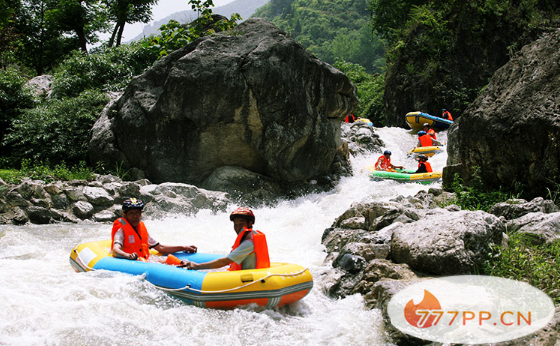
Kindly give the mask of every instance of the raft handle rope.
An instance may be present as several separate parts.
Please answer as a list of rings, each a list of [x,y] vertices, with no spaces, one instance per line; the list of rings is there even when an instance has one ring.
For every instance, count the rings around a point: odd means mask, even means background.
[[[92,268],[87,265],[81,260],[80,255],[76,248],[72,250],[76,253],[76,259],[82,267],[86,268],[92,271],[96,271],[97,269]]]
[[[275,276],[288,277],[300,275],[309,269],[305,268],[297,273],[285,274],[270,274],[260,279],[255,280],[247,284],[237,287],[228,289],[211,291],[201,290],[195,289],[190,287],[190,284],[185,286],[181,288],[174,289],[166,288],[155,285],[158,288],[165,291],[175,292],[176,291],[188,290],[200,293],[223,293],[241,289],[249,286],[259,282],[265,283],[265,279]],[[145,274],[143,277],[145,278]]]

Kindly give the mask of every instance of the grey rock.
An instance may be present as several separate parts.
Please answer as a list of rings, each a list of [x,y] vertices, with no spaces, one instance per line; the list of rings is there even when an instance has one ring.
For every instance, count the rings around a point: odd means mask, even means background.
[[[90,218],[93,214],[94,208],[89,202],[82,201],[78,201],[72,205],[72,213],[82,220]]]
[[[509,220],[519,218],[529,213],[537,212],[548,213],[554,213],[560,211],[552,200],[546,200],[541,197],[538,197],[529,202],[522,199],[511,199],[505,202],[498,203],[491,208],[489,212],[499,217],[502,216]]]
[[[555,192],[558,182],[554,179],[560,166],[560,95],[558,91],[560,87],[560,30],[554,30],[522,48],[510,61],[496,71],[483,93],[476,99],[454,123],[448,131],[448,156],[447,165],[443,171],[443,188],[451,187],[456,172],[467,185],[473,180],[475,167],[479,168],[481,182],[487,187],[496,190],[500,187],[514,191],[521,185],[524,191],[534,197],[547,195],[547,188]]]
[[[201,184],[218,168],[224,166],[238,166],[281,182],[301,182],[328,174],[340,145],[340,122],[357,104],[355,88],[344,74],[313,56],[269,22],[255,18],[244,21],[232,32],[224,32],[198,39],[160,60],[150,69],[133,80],[119,100],[106,108],[92,130],[93,134],[88,151],[93,162],[102,161],[109,165],[122,161],[125,169],[136,168],[144,172],[147,178],[157,183],[174,182]]]
[[[552,213],[551,214],[540,212],[535,212],[533,213],[529,213],[521,217],[511,221],[509,226],[512,231],[517,232],[524,233],[532,236],[532,243],[537,244],[552,243],[560,240],[560,212]]]
[[[29,219],[29,221],[35,224],[47,224],[51,222],[51,214],[49,209],[43,207],[33,206],[32,206],[27,209],[27,215]]]
[[[505,227],[502,221],[495,216],[481,211],[472,212],[463,211],[455,213],[444,213],[433,217],[427,216],[417,222],[406,224],[394,231],[391,246],[391,259],[397,263],[406,263],[414,270],[437,275],[453,275],[474,273],[475,266],[480,264],[492,244],[500,244]]]
[[[98,187],[88,187],[83,188],[83,193],[89,203],[96,206],[110,206],[114,204],[114,199],[104,188]]]

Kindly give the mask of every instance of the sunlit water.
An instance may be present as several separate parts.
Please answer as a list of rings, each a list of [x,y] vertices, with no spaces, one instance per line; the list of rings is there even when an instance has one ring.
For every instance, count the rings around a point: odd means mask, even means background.
[[[144,345],[155,344],[220,345],[386,345],[380,311],[365,309],[361,295],[340,299],[325,296],[321,275],[330,269],[330,263],[323,263],[326,253],[320,239],[324,230],[354,202],[388,200],[399,195],[409,196],[438,184],[426,185],[388,181],[372,182],[363,168],[374,164],[380,153],[351,159],[355,176],[342,179],[334,191],[307,196],[294,201],[284,201],[273,207],[255,209],[256,227],[266,233],[272,261],[297,263],[309,268],[315,279],[313,291],[301,301],[272,311],[250,306],[229,311],[205,309],[187,305],[139,278],[119,273],[103,272],[75,273],[68,261],[71,249],[78,243],[110,238],[110,224],[72,224],[13,226],[0,226],[0,345]],[[207,210],[190,217],[179,216],[162,220],[144,220],[151,235],[163,244],[195,244],[201,252],[226,254],[232,245],[235,235],[227,213],[213,214]],[[418,163],[405,155],[415,146],[416,137],[411,131],[395,128],[375,129],[392,153],[392,163],[415,169]],[[430,159],[433,169],[440,170],[445,164],[447,154],[439,154]],[[437,139],[447,143],[446,133],[439,132]]]

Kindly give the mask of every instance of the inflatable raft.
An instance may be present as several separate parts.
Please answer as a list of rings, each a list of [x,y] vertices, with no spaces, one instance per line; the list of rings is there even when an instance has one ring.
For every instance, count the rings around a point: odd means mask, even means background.
[[[188,303],[200,307],[226,309],[253,303],[268,308],[280,306],[300,300],[308,294],[313,286],[313,280],[309,270],[298,265],[285,263],[271,263],[271,268],[234,271],[208,272],[191,270],[154,262],[144,262],[115,258],[110,255],[110,240],[105,240],[77,245],[71,252],[70,263],[76,272],[83,272],[99,270],[116,271],[133,275],[140,275],[156,287],[183,300]],[[181,253],[173,253],[180,259],[200,263],[223,257],[223,255],[197,253],[193,254]],[[155,251],[151,250],[152,254],[157,255]]]
[[[444,152],[446,150],[442,147],[438,146],[427,146],[425,147],[418,147],[413,149],[408,152],[407,156],[416,156],[424,154],[425,155],[429,157],[431,157],[436,154]]]
[[[418,130],[422,129],[424,123],[428,123],[432,128],[439,129],[448,129],[451,124],[453,124],[453,121],[448,120],[434,116],[421,112],[410,112],[406,114],[406,120],[410,128]]]
[[[403,170],[399,169],[395,172],[381,171],[373,170],[370,174],[370,180],[384,180],[388,179],[397,181],[402,182],[419,182],[423,184],[428,184],[432,182],[440,180],[442,176],[442,172],[419,173],[415,173],[414,174],[415,170]]]

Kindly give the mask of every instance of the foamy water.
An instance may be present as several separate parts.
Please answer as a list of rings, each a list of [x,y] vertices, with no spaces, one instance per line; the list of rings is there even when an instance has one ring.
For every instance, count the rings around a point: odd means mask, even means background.
[[[341,300],[327,297],[323,288],[322,275],[330,269],[330,263],[323,263],[326,253],[321,241],[323,231],[354,202],[387,200],[400,195],[408,196],[440,184],[423,185],[390,181],[371,182],[364,167],[373,165],[380,153],[351,159],[355,176],[342,179],[334,191],[311,195],[292,201],[284,201],[273,207],[254,209],[256,216],[256,228],[266,233],[271,261],[296,263],[309,268],[314,278],[314,287],[310,294],[299,302],[273,310],[250,306],[229,311],[204,309],[191,306],[159,290],[140,278],[118,273],[104,272],[75,273],[68,262],[71,249],[79,243],[110,238],[111,225],[99,223],[15,226],[0,226],[0,345],[148,345],[154,343],[212,345],[386,345],[380,311],[364,309],[362,296],[356,295]],[[236,206],[231,206],[226,213],[214,214],[205,210],[192,217],[179,216],[162,220],[144,220],[151,235],[163,244],[195,244],[201,252],[227,254],[236,236],[227,214]],[[393,164],[415,169],[418,163],[405,154],[416,145],[416,136],[409,131],[396,128],[375,129],[391,151]],[[438,154],[429,160],[435,171],[444,167],[447,154]],[[439,132],[438,140],[447,142],[446,133]]]

